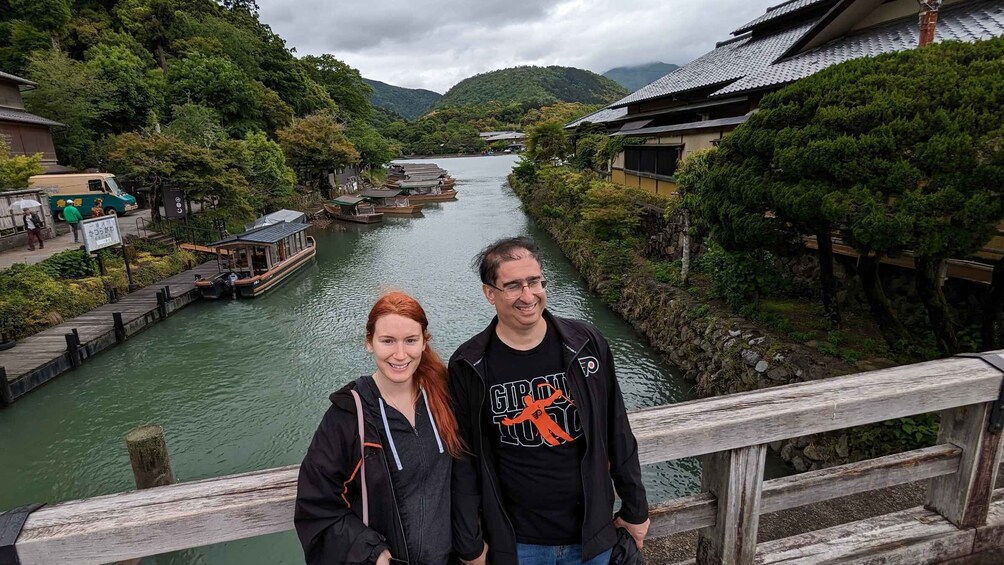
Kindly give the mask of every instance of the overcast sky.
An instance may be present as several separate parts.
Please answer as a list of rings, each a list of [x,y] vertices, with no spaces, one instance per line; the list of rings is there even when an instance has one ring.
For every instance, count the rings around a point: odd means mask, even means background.
[[[730,38],[731,31],[784,0],[562,0],[549,2],[530,0],[373,0],[348,2],[343,0],[259,0],[260,18],[301,55],[329,53],[360,70],[364,77],[410,88],[423,88],[443,93],[462,79],[479,73],[520,65],[557,65],[584,68],[601,74],[614,67],[659,61],[681,65],[712,49],[716,42]]]

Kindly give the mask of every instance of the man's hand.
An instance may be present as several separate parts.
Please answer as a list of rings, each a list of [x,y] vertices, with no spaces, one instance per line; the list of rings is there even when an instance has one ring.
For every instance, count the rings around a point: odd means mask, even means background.
[[[487,565],[487,556],[488,548],[487,543],[485,543],[483,552],[480,556],[473,560],[469,561],[461,560],[464,565]]]
[[[390,565],[391,554],[388,550],[384,550],[379,556],[376,562],[376,565]]]
[[[631,524],[618,517],[614,521],[615,528],[625,528],[634,540],[639,550],[642,549],[645,537],[650,526],[650,519],[646,519],[646,521],[641,524]]]

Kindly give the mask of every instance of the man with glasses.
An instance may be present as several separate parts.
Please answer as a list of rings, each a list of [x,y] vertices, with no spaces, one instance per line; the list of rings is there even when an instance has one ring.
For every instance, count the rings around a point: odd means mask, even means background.
[[[536,245],[526,237],[500,239],[481,252],[476,259],[485,297],[498,314],[486,329],[459,347],[449,362],[450,387],[459,426],[469,454],[454,463],[452,490],[453,546],[465,563],[500,565],[606,565],[617,538],[617,527],[625,528],[640,549],[650,522],[635,440],[629,425],[608,344],[595,327],[584,322],[556,317],[545,309],[547,288]],[[622,502],[615,518],[613,511],[614,487]]]

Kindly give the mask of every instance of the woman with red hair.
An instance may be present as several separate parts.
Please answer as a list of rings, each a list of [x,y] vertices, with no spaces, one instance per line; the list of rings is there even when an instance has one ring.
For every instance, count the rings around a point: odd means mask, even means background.
[[[370,311],[366,327],[366,348],[373,356],[376,372],[358,378],[330,396],[331,404],[319,425],[300,469],[294,522],[308,564],[441,565],[452,561],[450,481],[453,458],[463,451],[448,392],[446,366],[429,345],[428,319],[417,301],[403,292],[390,292],[379,299]]]

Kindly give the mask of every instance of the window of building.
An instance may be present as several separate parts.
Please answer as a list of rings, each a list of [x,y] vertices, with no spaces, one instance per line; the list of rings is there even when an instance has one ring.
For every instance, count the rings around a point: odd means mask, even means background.
[[[625,171],[645,176],[670,177],[674,175],[679,160],[682,146],[658,146],[650,145],[648,146],[634,146],[626,147],[624,165]]]

